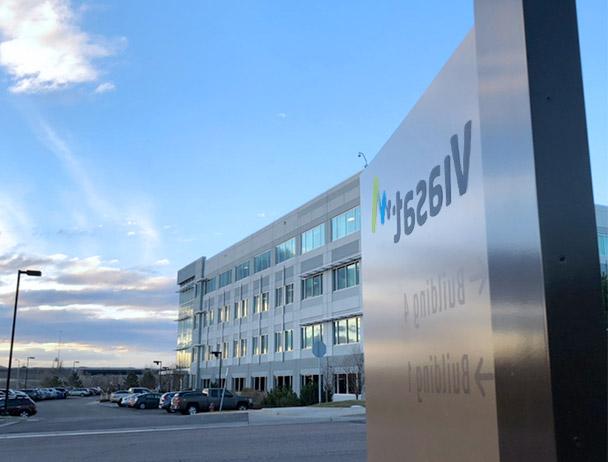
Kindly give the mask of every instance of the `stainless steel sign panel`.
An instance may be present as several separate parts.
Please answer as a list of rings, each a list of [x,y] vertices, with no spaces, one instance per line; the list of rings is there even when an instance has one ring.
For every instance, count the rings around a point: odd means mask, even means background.
[[[498,436],[494,382],[494,364],[487,260],[475,38],[471,32],[361,177],[363,302],[365,313],[365,341],[369,460],[388,461],[498,461]]]

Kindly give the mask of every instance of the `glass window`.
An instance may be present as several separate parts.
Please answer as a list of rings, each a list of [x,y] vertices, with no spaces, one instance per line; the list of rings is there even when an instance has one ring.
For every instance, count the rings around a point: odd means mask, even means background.
[[[267,354],[268,352],[268,335],[261,335],[260,338],[260,354]]]
[[[287,284],[285,287],[285,304],[289,304],[293,303],[294,299],[294,287],[293,283],[291,284]]]
[[[293,349],[293,330],[289,329],[284,331],[284,351],[292,351]]]
[[[269,292],[265,292],[261,294],[261,311],[268,311],[269,307]]]
[[[249,276],[249,261],[246,261],[235,267],[235,281],[238,281],[244,278]]]
[[[239,352],[238,350],[239,344],[238,340],[233,340],[232,357],[237,357],[239,356]]]
[[[302,299],[304,299],[317,296],[322,295],[323,291],[322,282],[323,274],[319,274],[305,279],[302,282]]]
[[[274,337],[274,351],[277,352],[282,352],[283,350],[283,333],[281,332],[275,332]]]
[[[222,273],[219,276],[219,286],[220,288],[225,286],[231,283],[232,281],[232,270],[229,270]]]
[[[240,342],[240,348],[239,352],[241,357],[245,357],[247,354],[247,339],[241,339]]]
[[[259,312],[260,311],[261,299],[261,295],[259,294],[253,296],[253,312],[254,314]]]
[[[204,281],[204,289],[203,293],[206,294],[215,290],[216,288],[216,279],[215,277]]]
[[[314,325],[305,326],[301,328],[301,339],[302,349],[312,348],[315,339],[322,339],[322,324],[312,324]]]
[[[283,287],[280,287],[275,289],[275,307],[278,307],[282,305],[284,303],[282,302],[283,296]]]
[[[360,341],[360,316],[333,321],[334,337],[334,344],[341,344],[356,343]]]
[[[254,336],[253,338],[252,336],[252,354],[254,355],[258,355],[260,354],[259,345],[259,337]]]
[[[295,256],[296,252],[296,242],[295,237],[282,243],[275,247],[275,260],[277,264],[281,262],[291,258]]]
[[[349,265],[333,270],[333,285],[334,291],[358,285],[359,283],[359,271],[360,263],[356,262]]]
[[[241,317],[246,317],[248,314],[248,299],[245,299],[241,300]]]
[[[227,342],[223,342],[222,351],[222,357],[223,359],[227,359],[229,356],[229,343]]]
[[[214,313],[215,313],[214,309],[211,309],[208,311],[209,325],[213,325],[214,323]]]
[[[237,300],[237,302],[234,302],[233,309],[233,319],[238,319],[241,317],[240,314],[240,304]]]
[[[358,206],[350,210],[331,219],[332,233],[332,241],[340,239],[360,230],[360,207]]]
[[[254,258],[254,273],[264,270],[270,267],[271,263],[271,251],[269,250],[259,255]]]
[[[608,256],[608,234],[599,233],[598,235],[598,239],[599,255],[602,256]]]
[[[301,254],[311,251],[325,244],[325,224],[321,222],[321,224],[309,230],[304,232],[301,236],[302,241],[301,244]]]

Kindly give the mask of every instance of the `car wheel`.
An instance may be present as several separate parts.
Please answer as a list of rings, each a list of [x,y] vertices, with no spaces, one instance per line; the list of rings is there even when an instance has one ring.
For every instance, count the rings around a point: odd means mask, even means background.
[[[248,409],[248,407],[244,404],[239,404],[238,409],[238,410],[243,411]]]
[[[19,416],[22,417],[29,417],[30,414],[29,411],[25,410],[21,410],[23,411],[20,411]]]
[[[192,405],[190,406],[189,406],[187,410],[189,415],[196,415],[198,412],[198,408],[196,406]]]
[[[139,405],[139,409],[145,409],[146,407],[144,403],[142,403]]]

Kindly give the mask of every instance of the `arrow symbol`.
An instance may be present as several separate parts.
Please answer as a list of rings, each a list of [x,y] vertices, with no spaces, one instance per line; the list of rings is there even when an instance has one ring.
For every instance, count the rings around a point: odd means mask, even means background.
[[[481,370],[483,363],[483,357],[480,357],[479,362],[476,369],[474,378],[482,396],[485,397],[485,391],[482,384],[482,381],[494,380],[494,373],[482,373]]]
[[[478,290],[478,294],[481,294],[483,291],[487,277],[486,274],[476,273],[478,274],[471,275],[470,278],[470,282],[480,281],[479,289]]]

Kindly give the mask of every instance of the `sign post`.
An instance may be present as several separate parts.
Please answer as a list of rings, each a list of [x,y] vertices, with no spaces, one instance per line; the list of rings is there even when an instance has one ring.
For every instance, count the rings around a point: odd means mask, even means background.
[[[572,462],[606,461],[606,335],[599,291],[599,263],[588,154],[574,0],[556,2],[476,0],[475,25],[399,127],[361,175],[363,305],[365,312],[365,341],[369,460],[474,462],[513,461]],[[384,397],[403,389],[405,398],[393,403]]]
[[[322,401],[322,359],[326,352],[326,346],[323,341],[321,337],[319,337],[314,340],[312,348],[313,355],[319,359],[319,365],[318,388],[318,400],[320,404]]]

